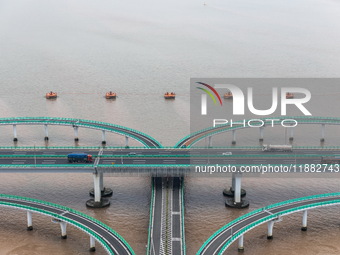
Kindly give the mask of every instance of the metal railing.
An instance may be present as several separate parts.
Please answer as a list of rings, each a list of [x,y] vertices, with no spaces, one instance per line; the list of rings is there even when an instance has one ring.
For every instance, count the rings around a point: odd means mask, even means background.
[[[329,193],[317,195],[308,196],[289,200],[277,203],[261,208],[257,209],[253,211],[243,215],[233,220],[221,228],[208,238],[197,252],[197,255],[202,254],[203,251],[208,244],[221,233],[235,224],[243,220],[244,219],[261,212],[278,207],[298,202],[322,198],[331,197],[340,197],[340,192],[338,193]],[[233,235],[232,238],[225,243],[219,254],[222,254],[231,244],[233,242],[241,235],[253,228],[263,223],[280,216],[299,211],[309,208],[330,204],[328,205],[340,203],[340,199],[334,199],[334,200],[315,203],[311,203],[307,205],[302,206],[298,206],[294,208],[283,211],[278,213],[274,213],[266,217],[254,222],[243,228]]]
[[[78,211],[71,208],[49,202],[36,199],[18,196],[4,194],[0,194],[0,198],[13,199],[13,201],[11,202],[0,201],[0,205],[8,206],[36,212],[56,218],[69,223],[77,227],[83,231],[93,236],[110,254],[114,254],[114,251],[112,250],[104,239],[91,229],[78,222],[64,216],[60,214],[54,213],[47,210],[42,209],[31,206],[15,203],[15,200],[21,201],[25,201],[30,202],[36,204],[40,204],[51,207],[55,208],[75,214],[79,216],[87,219],[101,226],[107,231],[112,233],[119,241],[125,245],[130,254],[135,254],[133,250],[129,244],[115,231],[111,228],[100,221],[90,216]]]

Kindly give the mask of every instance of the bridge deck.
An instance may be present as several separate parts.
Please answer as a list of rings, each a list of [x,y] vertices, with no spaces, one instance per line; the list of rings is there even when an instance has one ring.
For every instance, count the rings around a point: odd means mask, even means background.
[[[126,255],[135,254],[131,248],[125,240],[109,227],[91,217],[72,209],[43,201],[28,198],[13,196],[6,195],[0,194],[0,205],[10,207],[22,209],[31,211],[47,215],[56,218],[73,225],[91,235],[99,241],[103,246],[109,254],[119,254]]]
[[[176,254],[181,255],[185,255],[185,247],[183,214],[184,210],[183,205],[183,188],[182,179],[177,177],[173,178],[164,178],[157,177],[152,178],[153,186],[153,200],[151,204],[152,208],[151,209],[150,226],[149,230],[148,255]]]
[[[268,221],[277,219],[278,217],[295,212],[312,208],[334,204],[340,204],[340,193],[333,193],[329,194],[319,195],[314,196],[291,200],[286,201],[253,211],[236,219],[223,227],[211,236],[203,245],[197,253],[197,255],[201,255],[206,254],[206,255],[221,254],[241,235],[253,228]]]

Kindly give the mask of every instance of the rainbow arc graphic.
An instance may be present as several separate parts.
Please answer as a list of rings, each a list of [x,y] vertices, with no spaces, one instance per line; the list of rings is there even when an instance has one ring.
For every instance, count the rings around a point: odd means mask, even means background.
[[[210,85],[202,82],[196,82],[196,83],[204,86],[207,88],[197,87],[196,88],[201,90],[205,92],[207,94],[202,94],[201,101],[201,113],[202,115],[206,115],[207,113],[207,96],[208,94],[216,106],[217,102],[216,97],[222,107],[222,103],[223,104],[220,96],[216,90]]]

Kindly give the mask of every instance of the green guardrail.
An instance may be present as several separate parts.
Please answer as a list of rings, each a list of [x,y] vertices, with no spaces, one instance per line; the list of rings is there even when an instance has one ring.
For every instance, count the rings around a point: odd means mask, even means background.
[[[142,135],[147,138],[151,140],[157,147],[163,147],[157,140],[146,134],[136,130],[122,126],[109,123],[102,122],[89,120],[69,118],[49,117],[16,117],[14,118],[0,118],[0,124],[21,124],[25,123],[30,124],[30,123],[63,125],[69,126],[76,125],[82,127],[92,128],[96,129],[105,130],[116,133],[122,134],[137,140],[143,144],[147,147],[149,146],[139,137],[127,132],[124,132],[124,130],[134,133]],[[74,122],[76,123],[70,123],[70,121]],[[123,130],[117,130],[121,128]]]
[[[68,207],[41,200],[30,198],[18,196],[4,194],[0,194],[0,198],[11,199],[36,203],[55,208],[75,214],[79,216],[90,220],[101,226],[107,230],[115,235],[126,247],[131,254],[135,254],[133,250],[130,245],[126,242],[124,238],[122,237],[114,230],[100,221],[90,216],[78,211]],[[83,230],[91,235],[97,239],[104,247],[110,254],[114,254],[114,251],[108,246],[106,241],[104,240],[93,231],[80,223],[66,217],[65,216],[41,209],[30,206],[16,204],[15,201],[9,202],[0,201],[0,205],[1,204],[33,211],[48,215],[61,220],[69,223]]]
[[[122,158],[126,159],[143,158],[221,158],[225,159],[232,158],[288,158],[292,159],[297,158],[322,157],[333,157],[337,155],[331,154],[298,154],[290,153],[288,154],[234,154],[230,155],[214,154],[205,154],[201,155],[193,154],[172,154],[162,155],[158,154],[136,155],[128,155],[126,154],[122,155],[118,154],[114,155],[100,155],[99,158],[113,158],[118,159]],[[0,158],[63,158],[67,159],[67,155],[57,154],[34,154],[36,155],[28,154],[4,154],[0,156]],[[93,158],[97,158],[97,155],[93,155],[92,154]]]
[[[321,202],[312,204],[298,207],[291,209],[286,210],[279,213],[268,216],[262,219],[257,221],[242,229],[238,232],[229,240],[225,243],[218,254],[218,255],[222,255],[231,244],[240,236],[259,225],[269,221],[278,217],[293,213],[298,211],[324,206],[336,204],[340,204],[340,199],[339,199],[331,201],[323,202]]]
[[[180,168],[201,167],[213,167],[217,164],[210,165],[194,164],[99,164],[96,168],[127,168],[125,167],[132,168]],[[38,168],[36,169],[43,168],[84,168],[93,169],[93,164],[0,164],[0,168]],[[250,167],[254,166],[257,167],[260,165],[269,165],[265,163],[259,164],[218,164],[219,167],[230,166],[241,167]],[[287,163],[285,164],[269,164],[274,167],[277,166],[285,166],[292,167],[293,163]],[[310,164],[306,163],[300,163],[297,165],[316,165],[313,163]],[[333,170],[328,170],[331,172],[335,172],[335,173],[339,172],[338,168]],[[252,172],[248,172],[245,170],[239,173],[254,173]],[[337,164],[325,164],[328,165],[339,165]],[[318,170],[317,173],[321,173]],[[298,173],[298,171],[295,172]]]
[[[200,146],[187,148],[177,148],[169,146],[164,146],[161,148],[153,148],[137,146],[129,146],[129,148],[125,148],[125,146],[66,146],[0,146],[0,150],[11,150],[15,151],[30,150],[51,150],[56,149],[63,150],[61,149],[72,150],[94,150],[99,151],[100,149],[111,150],[148,150],[153,149],[158,150],[162,150],[166,149],[174,151],[184,151],[200,149],[204,149],[213,150],[217,149],[246,150],[262,150],[262,146],[238,146],[214,146],[209,148]],[[340,146],[293,146],[294,150],[304,149],[327,150],[332,150],[339,149],[340,151]]]
[[[218,230],[206,240],[199,250],[198,249],[197,255],[201,254],[207,245],[217,236],[222,232],[229,228],[236,223],[243,220],[244,219],[256,214],[265,210],[271,209],[285,205],[286,205],[297,202],[304,201],[321,198],[330,197],[340,196],[340,192],[336,193],[330,193],[315,195],[298,198],[294,199],[288,200],[270,205],[262,208],[257,209],[241,216],[233,220]],[[268,217],[274,216],[273,217],[273,218],[277,218],[279,214],[274,214],[269,216]],[[237,239],[236,237],[234,240]]]
[[[185,230],[185,221],[184,223],[185,218],[184,213],[185,215],[184,198],[184,187],[185,189],[184,182],[184,178],[181,178],[181,196],[182,198],[181,203],[182,207],[181,205],[182,211],[181,209],[182,231],[182,247],[183,255],[186,255],[186,247]]]
[[[332,124],[340,124],[340,118],[322,117],[297,116],[292,117],[286,116],[288,117],[275,117],[259,119],[263,121],[266,125],[270,124],[271,125],[276,125],[280,124],[283,119],[290,119],[299,120],[298,124],[299,123],[306,124],[304,123],[309,123]],[[208,132],[208,133],[199,137],[192,143],[188,146],[188,148],[195,143],[203,139],[208,136],[214,135],[220,133],[238,129],[243,128],[248,128],[248,126],[242,126],[235,124],[231,128],[230,124],[225,124],[227,125],[220,125],[216,127],[210,127],[200,130],[199,130],[188,135],[183,138],[178,142],[176,144],[174,147],[179,147],[179,145],[185,141],[190,139],[197,135],[202,134]],[[248,123],[249,120],[245,120],[245,123]],[[241,122],[236,120],[235,120],[235,122]],[[212,131],[215,130],[216,128],[216,131]]]
[[[149,214],[150,214],[149,219],[148,237],[147,251],[146,254],[148,255],[150,254],[151,244],[152,227],[153,217],[152,219],[153,215],[154,197],[154,180],[152,177],[151,192],[151,198]]]

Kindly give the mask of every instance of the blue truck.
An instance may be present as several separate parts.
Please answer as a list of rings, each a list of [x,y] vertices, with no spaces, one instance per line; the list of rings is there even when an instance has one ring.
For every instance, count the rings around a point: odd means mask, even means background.
[[[68,154],[67,157],[69,163],[76,163],[74,162],[83,163],[92,163],[92,155],[91,155],[84,153],[70,153],[72,154]]]

